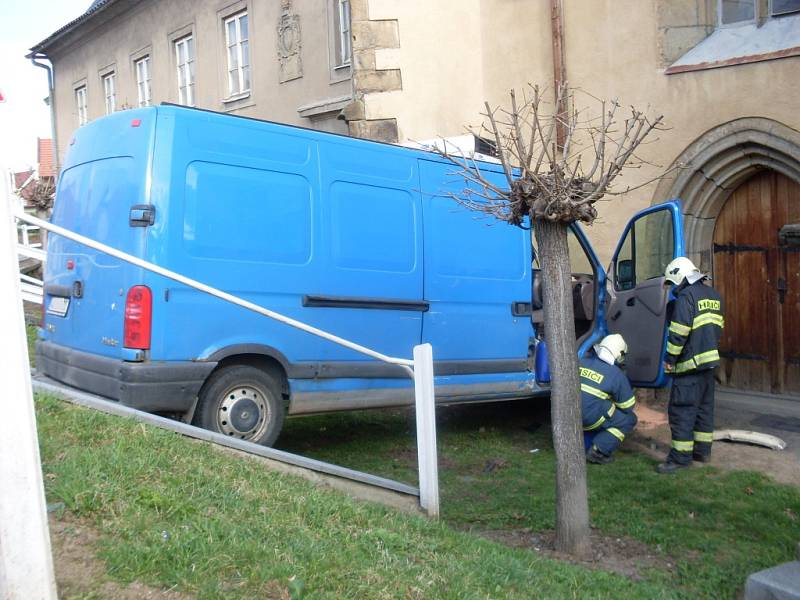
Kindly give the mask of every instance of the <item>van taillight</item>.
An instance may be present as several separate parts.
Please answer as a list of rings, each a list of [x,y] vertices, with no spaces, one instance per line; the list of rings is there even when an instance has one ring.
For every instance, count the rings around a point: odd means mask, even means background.
[[[124,325],[124,347],[135,349],[149,349],[151,336],[152,306],[152,297],[151,290],[145,286],[134,286],[129,291],[126,299]]]

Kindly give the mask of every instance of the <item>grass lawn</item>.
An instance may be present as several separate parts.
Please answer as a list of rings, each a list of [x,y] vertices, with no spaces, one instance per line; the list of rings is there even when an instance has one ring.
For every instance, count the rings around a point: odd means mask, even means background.
[[[113,579],[169,587],[203,598],[278,597],[288,589],[294,598],[591,598],[731,598],[740,590],[748,573],[792,558],[792,547],[797,541],[800,492],[751,473],[722,473],[703,467],[666,478],[653,473],[653,461],[625,453],[612,466],[590,469],[592,523],[603,534],[631,538],[677,560],[673,569],[647,569],[640,581],[545,558],[531,550],[510,547],[472,534],[469,530],[549,530],[554,522],[553,457],[544,411],[523,403],[450,408],[439,410],[443,517],[439,523],[359,502],[300,480],[267,471],[257,463],[224,454],[171,433],[74,407],[48,397],[37,397],[38,419],[48,502],[63,501],[69,511],[90,522],[101,533],[100,552]],[[404,411],[375,411],[288,420],[277,447],[413,483],[416,479],[412,413]]]
[[[377,505],[357,502],[335,492],[321,489],[308,482],[267,471],[256,462],[237,458],[165,431],[72,406],[40,395],[36,404],[48,502],[63,501],[67,510],[90,522],[101,533],[100,554],[114,580],[175,588],[201,598],[277,598],[288,589],[294,598],[470,598],[592,597],[641,598],[678,597],[665,581],[632,582],[626,578],[543,558],[528,550],[512,548],[473,536],[448,523],[397,513]]]
[[[732,598],[750,573],[794,558],[794,547],[800,539],[800,491],[751,472],[722,472],[709,467],[695,468],[668,477],[654,473],[655,460],[622,451],[613,465],[588,467],[592,526],[602,534],[632,538],[677,559],[673,570],[649,572],[647,580],[669,586],[688,597]],[[460,529],[495,530],[548,530],[554,527],[554,458],[546,407],[532,402],[448,408],[438,410],[442,517],[447,524]],[[416,482],[412,413],[376,411],[287,420],[286,430],[277,443],[280,448],[409,482]]]

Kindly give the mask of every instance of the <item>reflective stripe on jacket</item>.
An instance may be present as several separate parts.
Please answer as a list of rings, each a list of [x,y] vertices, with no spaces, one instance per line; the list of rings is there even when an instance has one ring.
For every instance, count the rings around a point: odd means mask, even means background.
[[[591,350],[589,354],[580,361],[580,377],[583,425],[585,430],[593,430],[601,426],[605,419],[611,417],[616,410],[631,411],[635,403],[635,396],[627,378],[619,367],[610,365],[599,359]]]
[[[722,299],[718,292],[713,288],[699,281],[681,288],[672,304],[668,333],[666,362],[674,366],[674,373],[678,375],[718,367],[720,359],[718,349],[724,323]]]

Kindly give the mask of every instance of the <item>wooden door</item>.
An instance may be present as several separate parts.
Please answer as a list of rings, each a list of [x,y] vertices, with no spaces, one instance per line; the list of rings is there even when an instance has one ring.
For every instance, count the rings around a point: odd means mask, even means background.
[[[753,177],[736,189],[726,202],[716,222],[713,239],[714,261],[714,285],[721,293],[725,302],[725,327],[720,349],[723,359],[720,375],[724,383],[732,387],[775,393],[800,394],[800,248],[780,245],[778,233],[783,224],[800,223],[800,184],[776,172],[766,171]]]

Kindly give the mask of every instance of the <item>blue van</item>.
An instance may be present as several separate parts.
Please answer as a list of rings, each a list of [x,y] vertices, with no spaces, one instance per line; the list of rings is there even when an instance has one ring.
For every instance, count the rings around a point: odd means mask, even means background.
[[[74,134],[58,184],[52,223],[391,356],[410,358],[413,346],[429,341],[434,349],[437,401],[446,403],[524,398],[548,393],[533,369],[535,347],[542,348],[541,283],[529,232],[470,213],[451,198],[465,185],[448,163],[433,153],[257,120],[170,105],[119,112],[83,126]],[[37,369],[51,378],[146,411],[187,415],[202,427],[269,446],[278,437],[285,416],[407,404],[413,402],[413,383],[400,367],[366,359],[355,352],[215,298],[56,235],[50,235],[45,275],[44,318],[37,346]],[[664,265],[683,252],[681,209],[675,201],[643,210],[628,225],[613,260],[609,281],[581,228],[571,228],[577,347],[581,353],[609,330],[622,332],[630,344],[629,372],[636,385],[662,385],[661,357],[665,343],[666,293],[661,284]],[[505,180],[499,166],[486,163],[480,167],[501,186]]]

